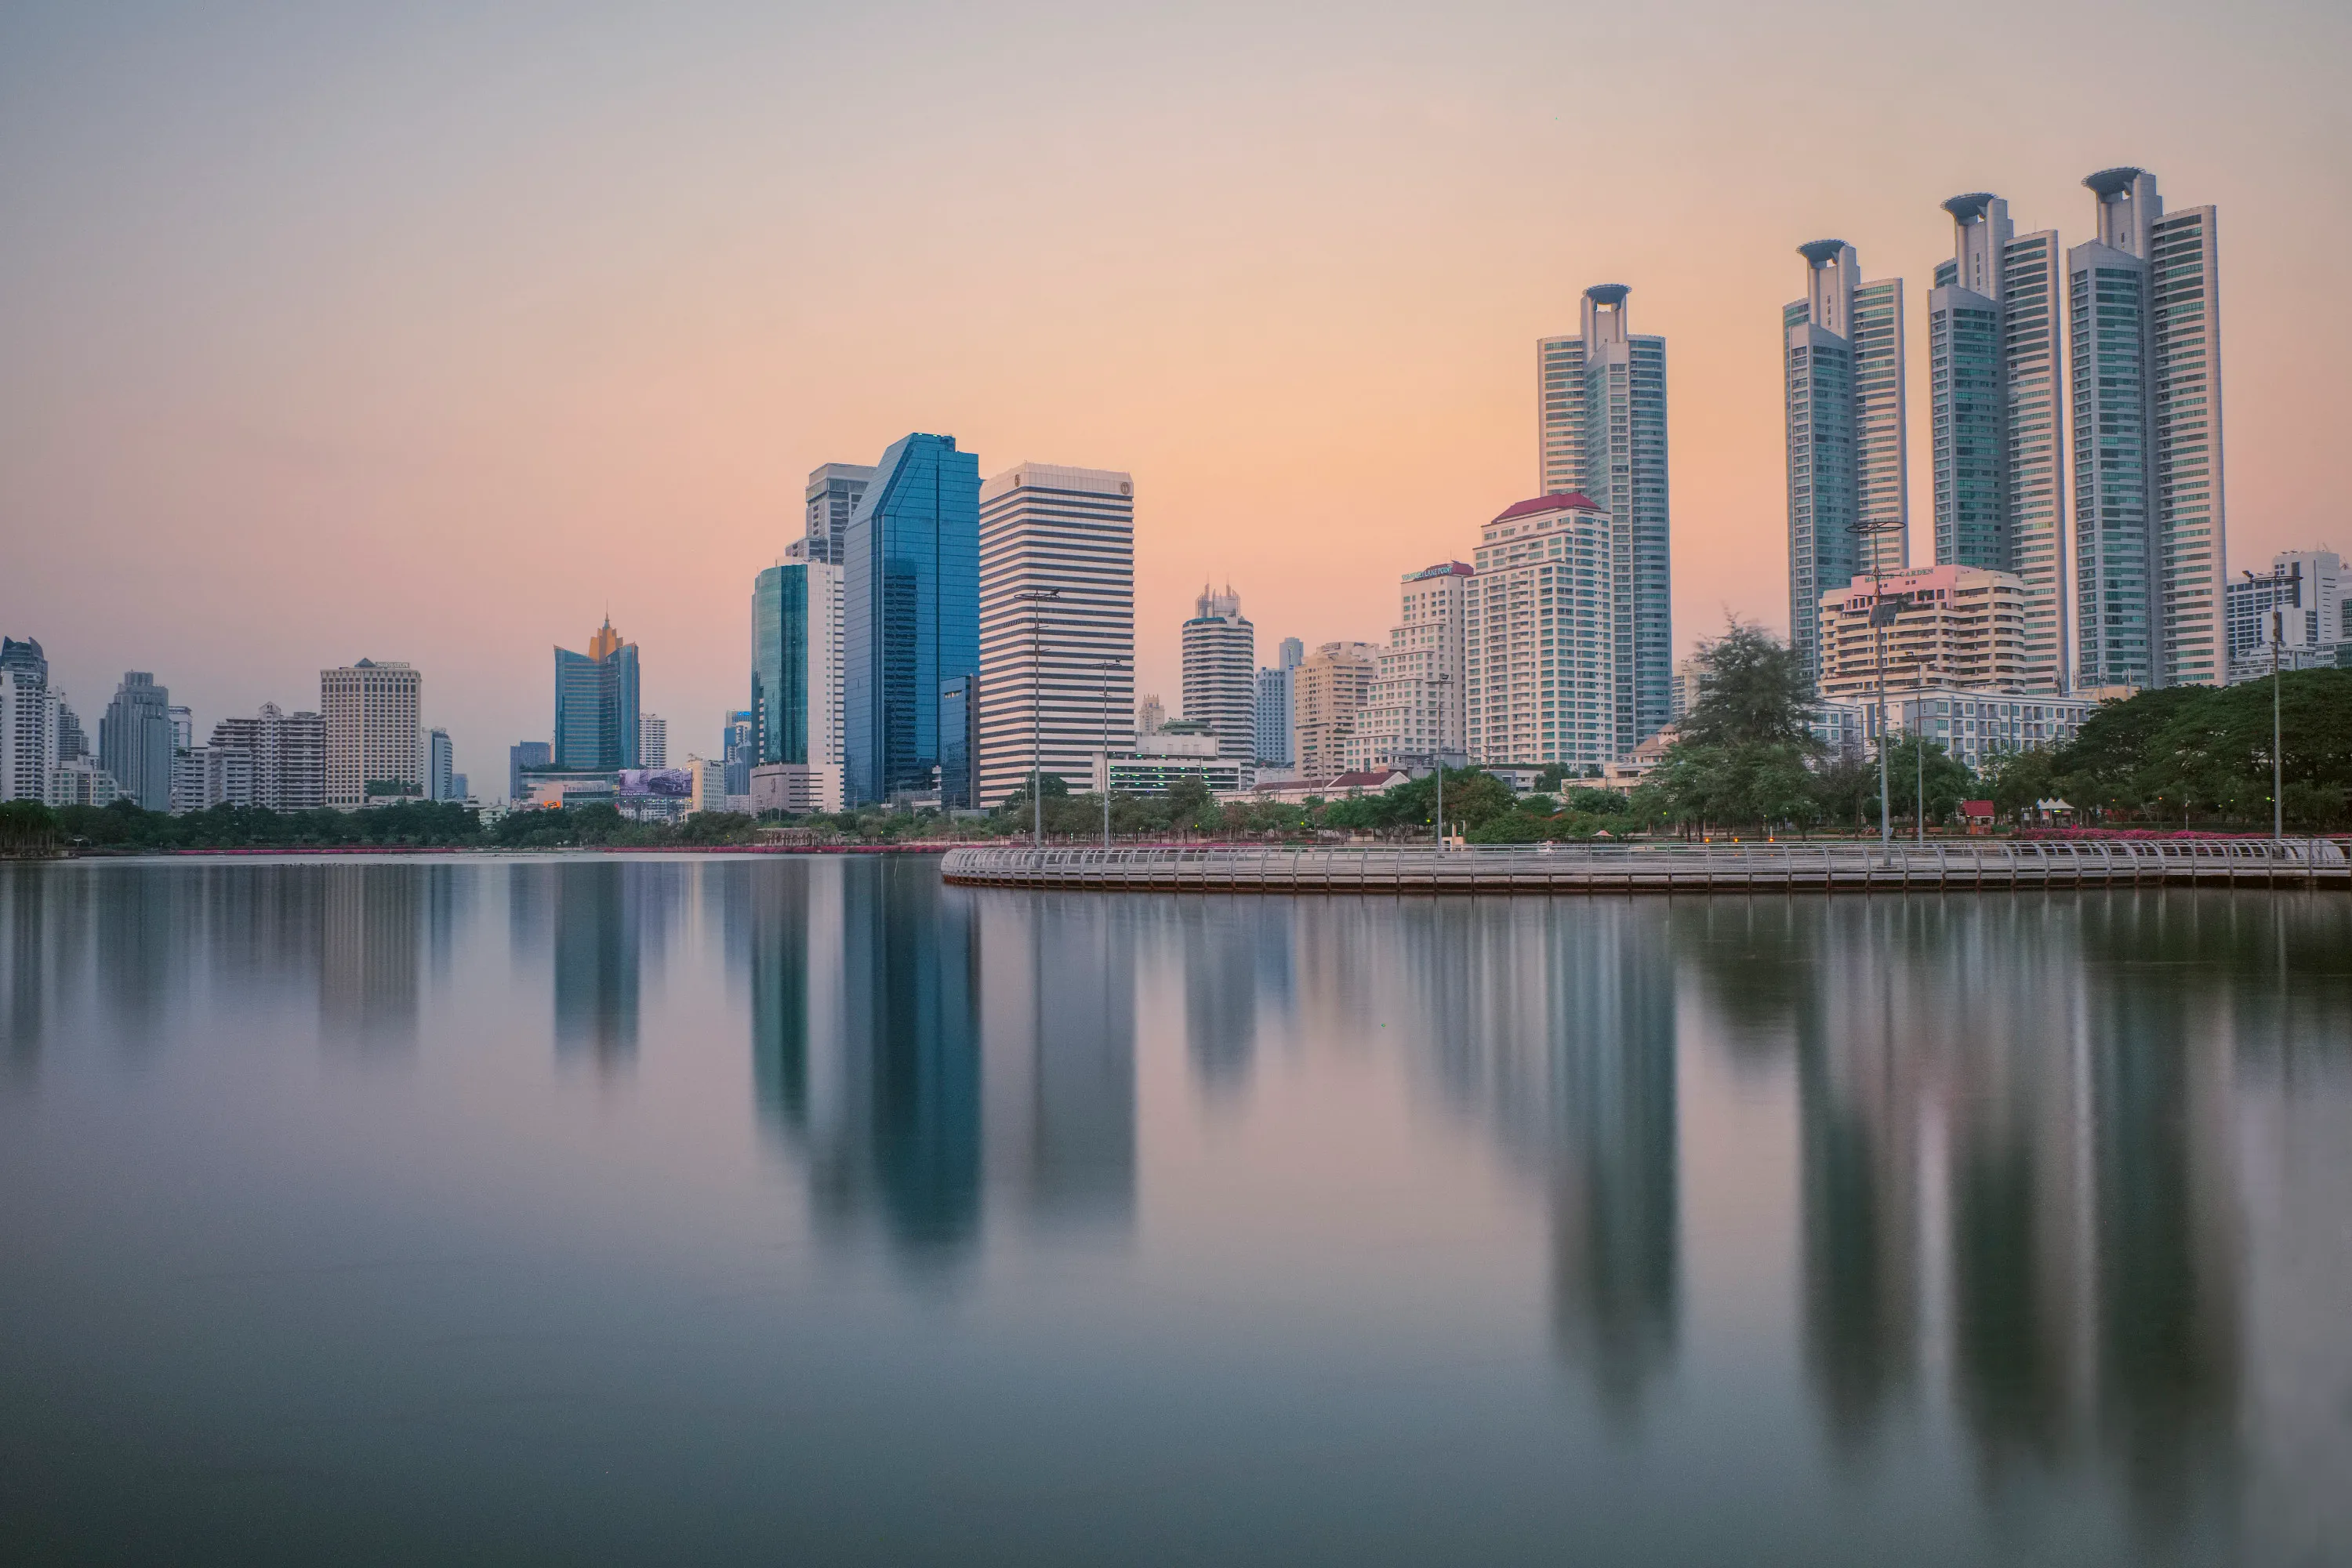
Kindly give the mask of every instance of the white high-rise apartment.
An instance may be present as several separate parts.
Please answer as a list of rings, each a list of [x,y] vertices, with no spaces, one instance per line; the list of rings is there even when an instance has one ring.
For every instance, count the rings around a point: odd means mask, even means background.
[[[1517,503],[1486,526],[1464,594],[1464,683],[1466,751],[1475,765],[1562,763],[1580,768],[1619,760],[1632,750],[1620,747],[1617,614],[1613,519],[1581,495],[1549,495]]]
[[[49,791],[49,773],[56,761],[51,752],[55,728],[45,675],[27,668],[0,666],[0,800],[45,800]]]
[[[1457,767],[1465,758],[1465,689],[1463,658],[1465,589],[1475,569],[1461,562],[1446,562],[1404,576],[1401,590],[1400,618],[1386,647],[1379,651],[1377,678],[1345,748],[1346,766],[1352,773],[1387,766],[1431,767],[1441,754]]]
[[[2208,205],[2166,214],[2152,174],[2126,166],[2096,173],[2084,181],[2095,198],[2097,238],[2068,250],[2080,679],[2085,686],[2219,684],[2226,679],[2225,594],[2226,553],[2216,208]]]
[[[1222,755],[1251,761],[1255,754],[1255,627],[1241,615],[1239,595],[1229,586],[1220,595],[1204,586],[1196,603],[1196,615],[1182,626],[1183,717],[1204,723],[1218,741]]]
[[[253,759],[252,804],[278,811],[310,810],[325,804],[325,723],[321,715],[314,712],[284,713],[275,703],[264,703],[254,718],[226,718],[216,723],[210,739],[213,749],[242,751]]]
[[[838,567],[844,563],[844,537],[856,506],[875,476],[876,468],[866,465],[830,463],[811,470],[806,485],[804,536],[788,553],[792,559],[825,563]]]
[[[1360,641],[1336,641],[1322,644],[1296,668],[1294,689],[1294,753],[1299,776],[1311,779],[1334,776],[1348,768],[1347,748],[1362,709],[1378,681],[1380,647]]]
[[[1584,290],[1580,336],[1538,341],[1539,475],[1544,497],[1580,494],[1612,520],[1609,545],[1612,698],[1612,755],[1624,755],[1666,723],[1671,705],[1672,623],[1664,339],[1628,332],[1624,285],[1601,285]]]
[[[979,805],[991,807],[1021,789],[1033,763],[1077,789],[1092,775],[1097,753],[1132,745],[1134,704],[1133,482],[1129,473],[1030,462],[999,474],[982,483],[980,495],[980,610]]]
[[[2059,239],[2052,229],[2017,237],[2004,200],[1989,193],[1970,193],[1942,204],[1955,225],[1955,258],[1937,266],[1929,300],[1929,370],[1936,563],[2012,573],[2026,584],[2025,675],[2033,691],[2063,691],[2068,687]]]
[[[1827,238],[1798,247],[1808,265],[1807,297],[1783,307],[1791,646],[1816,677],[1820,668],[1818,608],[1822,595],[1841,591],[1860,571],[1902,569],[1908,563],[1904,318],[1901,279],[1862,282],[1855,249],[1843,241]]]
[[[641,711],[638,721],[638,765],[646,770],[667,769],[667,721],[657,714]]]
[[[374,798],[399,798],[398,790],[415,797],[424,793],[425,773],[418,717],[422,675],[405,663],[363,659],[352,666],[320,670],[321,710],[325,723],[326,805],[352,810],[369,804],[372,785],[380,792]]]

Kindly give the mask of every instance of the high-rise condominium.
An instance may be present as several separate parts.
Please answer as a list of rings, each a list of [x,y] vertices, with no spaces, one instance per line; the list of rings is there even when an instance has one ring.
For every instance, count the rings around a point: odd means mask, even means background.
[[[2126,166],[2094,174],[2084,182],[2095,195],[2097,238],[2068,250],[2080,679],[2085,686],[2219,684],[2226,679],[2224,592],[2226,552],[2216,209],[2209,205],[2166,214],[2152,174]]]
[[[797,557],[839,566],[844,563],[844,539],[857,502],[875,476],[876,468],[865,466],[837,463],[822,465],[810,472],[806,488],[805,531]]]
[[[2335,664],[2340,647],[2352,641],[2352,596],[2347,596],[2342,558],[2335,551],[2284,551],[2274,555],[2270,574],[2226,584],[2225,609],[2230,684],[2267,676],[2274,667],[2292,669]]]
[[[169,811],[173,744],[168,689],[155,683],[150,672],[127,671],[102,718],[100,728],[100,764],[114,781],[122,796],[151,811]]]
[[[758,574],[752,601],[751,709],[752,730],[751,766],[787,765],[810,769],[798,786],[799,797],[819,802],[816,810],[841,810],[843,765],[841,641],[842,568],[819,559],[782,562]]]
[[[46,658],[37,639],[0,638],[0,801],[21,799],[42,801],[48,796],[48,773],[57,761],[56,731]]]
[[[325,805],[325,723],[322,714],[306,711],[286,714],[275,703],[265,703],[254,717],[219,720],[210,736],[215,751],[242,751],[252,758],[252,804],[276,811],[312,810]]]
[[[352,666],[320,670],[321,710],[325,729],[326,805],[356,810],[372,799],[423,795],[425,780],[418,721],[421,695],[421,674],[405,663],[363,659]]]
[[[454,752],[450,735],[446,729],[435,727],[427,734],[426,798],[436,803],[455,799]]]
[[[721,752],[721,795],[742,796],[750,794],[750,773],[757,759],[755,745],[756,724],[753,711],[747,710],[730,712],[723,727]]]
[[[1344,750],[1349,771],[1365,771],[1386,766],[1431,766],[1442,755],[1449,765],[1461,765],[1465,749],[1464,645],[1465,591],[1475,569],[1460,562],[1445,562],[1404,576],[1402,583],[1399,623],[1392,628],[1389,644],[1379,650],[1377,677]]]
[[[1826,238],[1798,247],[1808,267],[1806,298],[1783,307],[1791,642],[1795,652],[1817,679],[1820,672],[1819,605],[1822,594],[1843,591],[1858,572],[1901,570],[1908,563],[1904,319],[1901,279],[1863,282],[1854,247]]]
[[[1031,462],[992,477],[982,487],[980,514],[979,805],[992,806],[1020,789],[1033,764],[1076,789],[1093,773],[1096,753],[1129,748],[1134,696],[1133,485],[1129,473]]]
[[[1297,767],[1305,778],[1335,776],[1348,767],[1347,750],[1361,710],[1375,688],[1379,670],[1379,647],[1360,641],[1335,641],[1320,645],[1297,667],[1294,689],[1294,749]]]
[[[1955,258],[1937,265],[1929,300],[1929,377],[1936,562],[2012,573],[2025,584],[2024,678],[2032,691],[2062,691],[2068,685],[2059,237],[2053,230],[2016,236],[2004,199],[1974,192],[1944,203],[1955,225]]]
[[[1229,584],[1222,595],[1205,585],[1196,603],[1196,616],[1182,624],[1183,718],[1204,724],[1218,742],[1221,756],[1245,760],[1255,755],[1255,627],[1241,613],[1240,598]]]
[[[1533,498],[1512,506],[1486,526],[1475,555],[1475,574],[1465,583],[1464,621],[1466,748],[1474,764],[1560,763],[1584,767],[1618,760],[1631,749],[1620,747],[1618,659],[1622,647],[1610,565],[1617,531],[1611,516],[1580,493]]]
[[[554,648],[554,689],[553,763],[559,770],[611,771],[639,766],[639,663],[637,645],[623,641],[607,617],[592,637],[586,654]]]
[[[978,673],[978,464],[975,456],[957,449],[953,437],[916,433],[888,447],[855,507],[844,537],[844,734],[846,800],[850,806],[929,789],[940,761],[940,703],[943,682]]]
[[[1664,339],[1627,331],[1626,286],[1603,284],[1584,291],[1580,336],[1540,340],[1538,346],[1540,477],[1545,496],[1580,493],[1609,518],[1607,567],[1615,687],[1608,744],[1612,756],[1623,756],[1666,722],[1669,711],[1672,652],[1671,585]]]
[[[639,766],[647,769],[666,769],[668,765],[667,755],[667,723],[660,715],[649,712],[641,712],[638,721],[638,748]]]
[[[1303,640],[1295,637],[1283,639],[1279,646],[1276,666],[1257,670],[1254,699],[1254,742],[1256,763],[1265,768],[1289,767],[1296,759],[1292,736],[1296,670],[1305,658]]]

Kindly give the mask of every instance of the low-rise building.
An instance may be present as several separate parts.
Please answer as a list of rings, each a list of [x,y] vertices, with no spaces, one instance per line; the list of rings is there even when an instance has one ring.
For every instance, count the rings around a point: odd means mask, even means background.
[[[1401,769],[1379,768],[1310,778],[1292,778],[1261,783],[1253,790],[1236,795],[1234,798],[1264,804],[1302,805],[1310,800],[1335,800],[1368,795],[1384,795],[1410,782],[1412,775]]]
[[[47,773],[47,804],[55,808],[73,805],[105,806],[118,798],[119,791],[110,774],[87,756],[55,764]]]
[[[836,814],[845,809],[843,769],[834,764],[785,763],[760,764],[751,770],[750,810],[756,816],[774,812],[795,816],[819,813]]]
[[[1914,730],[1942,744],[1948,754],[1973,769],[1981,769],[2000,754],[2037,748],[2053,749],[2071,742],[2097,703],[2086,698],[2032,694],[1998,694],[1951,687],[1937,687],[1888,699],[1887,720],[1890,731],[1898,734]],[[1875,739],[1876,705],[1858,704],[1865,743]]]
[[[1095,753],[1089,787],[1098,794],[1106,789],[1133,795],[1163,795],[1179,779],[1196,778],[1213,794],[1231,794],[1246,788],[1254,776],[1247,759],[1229,753],[1203,722],[1189,720],[1167,721],[1158,732],[1137,736],[1132,747]]]

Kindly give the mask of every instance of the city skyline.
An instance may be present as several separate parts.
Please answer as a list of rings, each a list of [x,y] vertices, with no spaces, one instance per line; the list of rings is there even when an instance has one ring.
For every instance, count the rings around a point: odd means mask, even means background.
[[[1952,247],[1945,195],[1991,189],[2072,246],[2088,238],[2084,173],[2128,162],[2188,199],[2230,208],[2231,560],[2333,543],[2323,420],[2352,370],[2317,263],[2346,239],[2346,205],[2308,198],[2335,183],[2322,94],[2296,91],[2344,21],[2260,10],[2222,22],[2160,12],[2120,37],[2063,15],[2049,19],[2049,61],[1902,27],[1840,44],[1884,68],[1847,77],[1872,149],[1767,109],[1771,13],[1711,18],[1734,50],[1619,18],[1627,45],[1675,50],[1670,135],[1601,148],[1510,91],[1578,23],[1522,18],[1434,42],[1377,10],[1347,40],[1277,17],[1257,66],[1223,61],[1176,38],[1097,146],[1052,107],[1015,112],[973,92],[900,132],[854,134],[832,168],[751,150],[792,143],[786,126],[744,136],[754,102],[714,41],[652,20],[588,20],[530,104],[552,128],[524,137],[475,22],[385,54],[335,29],[225,25],[214,41],[159,30],[173,75],[92,22],[0,22],[17,123],[57,135],[40,169],[16,169],[5,233],[26,267],[0,324],[47,380],[15,379],[0,499],[24,539],[0,622],[44,638],[87,720],[126,668],[155,668],[212,721],[302,693],[319,666],[374,647],[436,672],[434,711],[465,761],[544,731],[530,656],[602,600],[660,657],[644,700],[702,734],[740,702],[740,584],[799,532],[809,469],[916,427],[950,433],[993,468],[1031,451],[1118,462],[1154,498],[1138,548],[1139,689],[1179,688],[1171,626],[1204,576],[1234,581],[1261,626],[1308,643],[1380,635],[1397,571],[1460,552],[1466,531],[1526,493],[1526,345],[1570,323],[1579,287],[1609,277],[1635,289],[1643,328],[1675,342],[1675,654],[1735,612],[1786,630],[1781,374],[1765,314],[1787,300],[1790,247],[1833,234],[1907,289],[1913,562],[1929,558],[1924,286]],[[882,220],[899,261],[855,269],[799,233],[837,222],[844,184],[954,145],[1011,200],[941,190]],[[2078,103],[2060,62],[2095,42],[2121,70],[2208,58],[2225,112],[2189,122],[2140,106]],[[861,36],[849,24],[731,23],[709,30],[749,64],[804,44],[810,63],[852,58]],[[1071,244],[1078,223],[1023,203],[1072,171],[1109,186],[1114,237]],[[962,23],[920,43],[891,100],[950,80],[983,36]],[[2051,112],[1954,137],[1952,109],[1993,79]],[[1215,93],[1265,173],[1228,189],[1229,141],[1190,138],[1196,92]],[[604,112],[589,85],[640,43],[680,69]],[[239,590],[274,590],[279,613],[186,626],[173,606]],[[1368,252],[1339,213],[1433,211],[1401,244]],[[444,108],[410,145],[373,135],[432,76]],[[429,151],[485,131],[475,180],[436,184]],[[705,172],[644,212],[643,160]],[[945,220],[966,234],[950,262],[905,241]],[[141,137],[136,157],[87,132],[111,109]],[[211,112],[233,79],[240,89],[256,142]],[[160,202],[189,243],[135,244]],[[318,141],[334,187],[274,152]],[[300,84],[320,77],[355,89],[337,111]],[[198,212],[164,195],[193,178],[216,198]],[[362,597],[299,592],[346,575],[371,584]],[[291,192],[313,195],[356,227],[324,226]],[[392,223],[410,237],[394,258],[372,243]],[[626,216],[630,244],[581,243]],[[1209,187],[1238,206],[1204,223]],[[1133,370],[1097,353],[1113,333]]]

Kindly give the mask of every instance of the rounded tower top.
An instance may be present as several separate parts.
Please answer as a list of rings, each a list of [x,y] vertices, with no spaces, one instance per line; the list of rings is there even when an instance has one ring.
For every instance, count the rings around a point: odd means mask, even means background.
[[[1591,287],[1584,291],[1584,297],[1596,304],[1603,306],[1622,306],[1630,293],[1629,286],[1619,284],[1603,284]]]
[[[2126,192],[2145,171],[2136,167],[2119,166],[2096,172],[2084,178],[2082,184],[2103,200]]]
[[[1833,260],[1847,247],[1844,241],[1838,239],[1819,239],[1798,247],[1798,253],[1817,268]]]
[[[1954,196],[1942,204],[1943,208],[1958,222],[1966,223],[1983,216],[1990,204],[1997,198],[1993,193],[1977,192]]]

